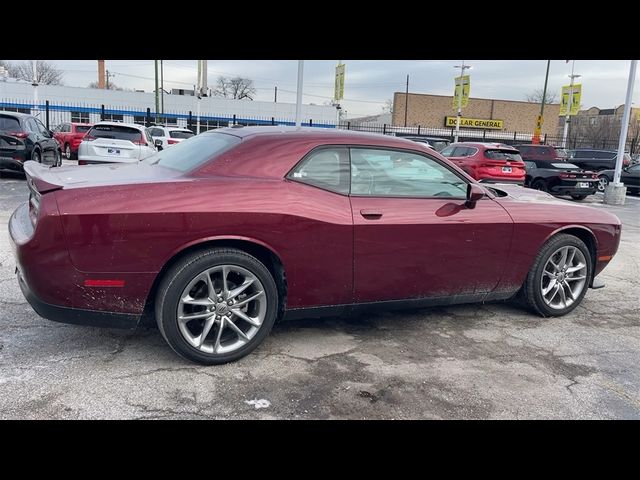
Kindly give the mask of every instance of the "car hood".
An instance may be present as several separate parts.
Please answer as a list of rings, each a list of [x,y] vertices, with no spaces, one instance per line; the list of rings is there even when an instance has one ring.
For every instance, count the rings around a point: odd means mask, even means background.
[[[175,181],[182,176],[182,172],[164,167],[143,162],[99,165],[95,164],[79,166],[48,167],[28,160],[25,164],[25,173],[32,179],[40,192],[58,189],[85,188],[83,187],[97,186],[118,185],[136,183],[150,183],[166,181]]]

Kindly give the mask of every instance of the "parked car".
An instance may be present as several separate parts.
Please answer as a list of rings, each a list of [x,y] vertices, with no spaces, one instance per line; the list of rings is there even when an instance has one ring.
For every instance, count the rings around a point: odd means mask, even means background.
[[[561,147],[549,145],[519,144],[517,145],[513,145],[513,147],[519,150],[521,156],[524,161],[534,161],[539,160],[551,162],[560,161],[566,161],[568,157],[567,151]]]
[[[450,145],[451,141],[447,139],[438,137],[424,136],[417,136],[397,135],[403,138],[417,142],[422,143],[430,147],[439,152],[445,148]]]
[[[568,150],[569,156],[568,160],[572,163],[586,170],[598,171],[610,169],[615,169],[617,157],[617,151],[611,150],[581,149]],[[631,158],[629,154],[625,152],[623,159],[623,166],[629,166],[631,162]]]
[[[57,141],[61,148],[65,158],[69,160],[77,157],[79,145],[85,135],[93,125],[86,123],[67,122],[59,125],[53,130],[54,137]]]
[[[640,164],[634,164],[627,167],[623,167],[621,171],[621,182],[627,187],[627,191],[630,193],[640,194]],[[610,170],[603,170],[598,173],[599,183],[597,189],[603,193],[609,183],[613,182],[615,169]]]
[[[93,125],[83,138],[78,150],[78,165],[83,165],[95,163],[132,163],[137,162],[157,153],[153,139],[146,128],[142,125],[117,122],[102,121]]]
[[[217,364],[235,360],[251,352],[264,340],[277,318],[304,318],[362,310],[480,302],[517,297],[541,316],[559,316],[571,312],[582,300],[588,289],[602,286],[598,276],[618,250],[621,228],[619,218],[607,211],[557,200],[548,194],[511,185],[481,185],[436,152],[418,143],[389,136],[315,128],[267,127],[242,127],[211,130],[135,164],[70,166],[50,170],[33,162],[25,163],[30,200],[17,208],[8,224],[16,261],[18,282],[27,300],[41,316],[58,321],[116,327],[135,327],[143,316],[154,316],[163,337],[178,354],[202,364]]]
[[[61,165],[62,160],[60,148],[51,131],[46,128],[39,119],[31,115],[4,111],[0,111],[0,171],[22,172],[24,162],[30,160],[48,165],[55,166]]]
[[[178,127],[156,126],[148,127],[148,130],[151,135],[158,150],[163,149],[175,144],[179,143],[185,139],[193,137],[194,133],[189,129]],[[159,139],[160,143],[157,143]]]
[[[441,151],[442,155],[458,166],[476,180],[487,183],[511,183],[523,185],[525,180],[525,166],[518,150],[508,145],[497,143],[463,142],[453,143]]]
[[[551,193],[553,195],[568,195],[575,200],[584,200],[587,196],[597,193],[599,182],[597,173],[583,170],[577,166],[565,161],[525,160],[526,170],[525,186],[531,188],[542,191]]]

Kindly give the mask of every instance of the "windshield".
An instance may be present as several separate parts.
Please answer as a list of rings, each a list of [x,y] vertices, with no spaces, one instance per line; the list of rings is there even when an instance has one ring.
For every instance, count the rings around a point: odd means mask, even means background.
[[[170,148],[161,151],[142,161],[152,164],[155,164],[185,172],[193,169],[201,165],[219,155],[230,148],[240,143],[240,138],[230,135],[219,133],[206,133],[198,135],[176,144]]]
[[[562,162],[564,163],[554,163],[550,164],[555,168],[564,169],[579,169],[580,167],[570,163],[566,163]]]
[[[88,134],[88,137],[113,139],[135,141],[139,141],[141,138],[141,132],[135,128],[117,125],[96,125],[91,128]]]
[[[501,150],[495,149],[497,150],[485,150],[485,157],[489,159],[496,160],[504,160],[519,161],[523,161],[520,155],[517,151],[509,150]]]
[[[174,130],[170,131],[169,132],[169,136],[172,138],[184,139],[189,138],[194,136],[194,133],[190,131]]]

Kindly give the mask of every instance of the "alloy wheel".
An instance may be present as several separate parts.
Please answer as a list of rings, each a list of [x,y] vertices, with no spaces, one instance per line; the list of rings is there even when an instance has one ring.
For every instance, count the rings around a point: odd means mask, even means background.
[[[181,294],[177,311],[177,320],[180,333],[189,344],[200,351],[210,354],[227,354],[235,351],[247,344],[259,331],[267,313],[267,301],[263,285],[255,275],[245,268],[235,265],[220,265],[202,272],[191,280]]]
[[[72,159],[71,158],[71,150],[69,145],[67,144],[65,148],[65,158],[68,160]]]
[[[551,309],[561,310],[570,306],[579,298],[587,283],[587,262],[583,253],[580,249],[574,246],[563,246],[556,250],[549,258],[545,265],[542,276],[540,286],[543,300]]]
[[[609,181],[607,177],[603,175],[604,176],[600,176],[598,182],[598,191],[603,192],[604,192],[609,183]]]

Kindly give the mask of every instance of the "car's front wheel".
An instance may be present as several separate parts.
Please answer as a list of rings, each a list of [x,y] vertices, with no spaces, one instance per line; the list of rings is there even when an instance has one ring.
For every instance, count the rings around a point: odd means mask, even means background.
[[[579,305],[587,291],[592,271],[592,257],[585,243],[577,237],[567,234],[558,234],[547,241],[538,253],[522,288],[521,294],[528,307],[542,316],[559,316],[567,314]]]
[[[588,195],[581,194],[583,195],[571,195],[571,197],[573,200],[577,200],[580,201],[586,199]]]
[[[254,350],[266,337],[274,324],[278,308],[278,296],[276,284],[268,269],[256,258],[240,250],[225,248],[216,248],[189,255],[178,261],[165,275],[159,287],[155,308],[157,323],[162,334],[173,350],[189,360],[206,365],[227,363],[239,359]]]
[[[609,178],[605,175],[600,175],[598,178],[598,191],[603,192],[604,192],[609,183]]]
[[[548,192],[548,188],[546,183],[543,179],[538,179],[532,184],[532,188],[540,191],[547,192]]]

